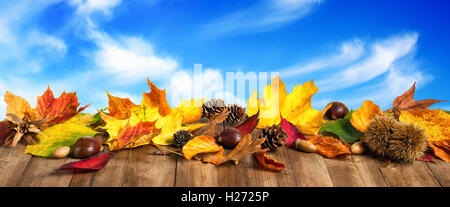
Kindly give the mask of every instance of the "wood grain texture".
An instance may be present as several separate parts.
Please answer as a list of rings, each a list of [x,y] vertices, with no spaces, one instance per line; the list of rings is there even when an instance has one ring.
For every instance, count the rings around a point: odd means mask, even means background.
[[[72,172],[63,172],[57,171],[59,167],[66,163],[74,161],[74,159],[70,158],[57,159],[37,157],[33,157],[29,162],[27,167],[21,176],[17,186],[43,187],[65,187],[69,185],[72,178],[73,174]]]
[[[434,176],[437,180],[441,186],[448,187],[450,187],[450,163],[447,163],[437,158],[432,162],[428,162],[426,163],[430,169]]]
[[[361,186],[366,187],[370,186],[383,187],[387,185],[384,180],[376,164],[372,158],[367,157],[359,155],[346,155],[338,158],[330,159],[324,158],[325,165],[326,165],[334,186],[343,187],[359,187]]]
[[[143,146],[131,150],[129,155],[127,168],[126,168],[124,181],[123,186],[151,187],[173,187],[174,185],[176,168],[177,166],[177,155],[152,155],[151,151],[157,149],[152,146]]]
[[[0,187],[8,186],[9,187],[16,186],[22,174],[26,168],[28,164],[31,159],[31,155],[23,154],[25,146],[19,143],[15,148],[11,148],[8,146],[0,146],[0,176]]]
[[[388,163],[366,155],[351,155],[334,159],[328,159],[314,153],[305,153],[286,147],[279,148],[276,152],[267,154],[286,165],[287,169],[280,172],[269,171],[263,168],[251,154],[237,164],[230,162],[218,166],[194,160],[187,160],[182,157],[174,155],[152,155],[151,151],[156,148],[149,146],[145,146],[129,150],[123,150],[106,165],[104,169],[91,173],[73,173],[56,171],[62,164],[77,160],[72,158],[56,159],[33,157],[23,153],[25,145],[19,145],[15,148],[0,147],[0,186],[107,186],[181,186],[186,187],[209,186],[228,186],[281,187],[290,186],[299,187],[322,186],[391,186],[395,187],[438,186],[450,186],[450,164],[438,159],[433,162],[422,162],[406,163],[396,162]]]
[[[398,162],[393,162],[389,163],[381,160],[377,160],[377,164],[386,181],[389,186],[394,187],[436,187],[441,185],[439,183],[425,163],[420,161],[416,161],[412,163]]]

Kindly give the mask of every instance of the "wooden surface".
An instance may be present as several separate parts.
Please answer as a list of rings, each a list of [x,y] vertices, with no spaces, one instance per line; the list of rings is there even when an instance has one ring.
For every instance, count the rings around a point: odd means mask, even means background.
[[[124,150],[111,160],[105,168],[97,172],[91,173],[71,173],[55,171],[63,164],[75,160],[71,158],[61,159],[46,159],[23,154],[23,145],[13,149],[6,147],[0,147],[0,186],[166,186],[305,186],[381,186],[450,186],[450,164],[437,159],[433,162],[395,163],[388,163],[363,155],[355,155],[332,159],[327,159],[317,154],[305,153],[284,147],[271,155],[287,165],[287,170],[280,172],[273,172],[262,169],[256,161],[253,156],[249,156],[236,165],[232,163],[227,163],[220,166],[216,166],[198,161],[189,161],[175,155],[151,155],[152,146],[145,146],[130,150]]]
[[[262,168],[253,156],[249,156],[240,161],[238,165],[231,163],[216,166],[193,160],[189,161],[177,155],[152,155],[153,146],[144,146],[129,150],[123,150],[106,165],[104,169],[93,173],[73,173],[56,171],[62,164],[77,160],[72,158],[58,159],[47,159],[23,154],[24,146],[19,144],[15,149],[0,145],[0,186],[72,186],[76,187],[101,186],[141,186],[145,187],[160,186],[164,187],[177,186],[181,187],[204,186],[249,186],[300,187],[365,186],[384,187],[389,186],[396,187],[425,186],[429,187],[450,186],[450,164],[438,159],[433,162],[426,162],[418,161],[411,163],[388,163],[366,155],[350,155],[332,159],[328,159],[314,153],[305,153],[285,147],[280,148],[274,153],[269,154],[274,158],[286,164],[287,169],[280,172],[268,171]]]

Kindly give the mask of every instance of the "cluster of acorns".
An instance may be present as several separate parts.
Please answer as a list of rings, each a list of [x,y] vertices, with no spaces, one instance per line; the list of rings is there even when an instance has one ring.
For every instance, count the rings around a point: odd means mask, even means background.
[[[221,145],[227,148],[234,148],[241,139],[243,135],[240,131],[232,127],[244,121],[248,118],[245,108],[244,108],[236,104],[230,104],[226,106],[223,100],[219,99],[212,99],[202,104],[202,117],[210,119],[215,115],[221,113],[226,109],[230,112],[225,120],[225,124],[231,127],[225,129],[217,138],[217,142]],[[286,134],[280,125],[272,125],[274,126],[267,127],[261,130],[259,134],[259,138],[265,138],[265,142],[262,144],[262,148],[268,148],[272,151],[274,151],[279,147],[285,145]],[[178,148],[182,148],[193,136],[189,131],[185,130],[180,130],[174,134],[173,138],[174,145]]]

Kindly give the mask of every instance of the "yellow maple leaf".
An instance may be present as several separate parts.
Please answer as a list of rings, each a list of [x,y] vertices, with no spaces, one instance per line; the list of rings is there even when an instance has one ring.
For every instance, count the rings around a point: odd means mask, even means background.
[[[189,101],[184,100],[186,99],[182,99],[182,100],[178,105],[176,109],[176,110],[180,111],[182,118],[182,124],[186,124],[195,122],[197,121],[201,118],[202,114],[202,110],[201,108],[203,103],[205,99],[201,99],[197,100],[192,99]]]
[[[173,142],[173,134],[182,129],[182,114],[177,110],[173,110],[171,114],[167,116],[163,117],[157,120],[156,124],[156,128],[161,129],[161,133],[152,139],[152,142],[158,145],[171,145]]]
[[[321,111],[311,108],[311,98],[318,90],[313,81],[305,82],[302,86],[296,85],[291,93],[287,94],[284,83],[280,80],[279,76],[272,78],[271,83],[264,88],[263,97],[258,100],[256,90],[249,99],[248,102],[249,107],[247,111],[249,116],[253,115],[260,111],[260,119],[257,128],[262,128],[276,124],[279,124],[281,120],[280,115],[293,124],[298,128],[298,130],[304,134],[311,135],[316,135],[324,122],[323,116],[326,111],[332,105],[328,105]]]
[[[38,114],[36,110],[32,108],[31,107],[29,103],[24,99],[11,93],[7,90],[6,93],[4,97],[5,102],[7,103],[7,107],[6,112],[9,114],[14,114],[20,118],[21,119],[27,118],[30,120],[36,120],[38,116]]]

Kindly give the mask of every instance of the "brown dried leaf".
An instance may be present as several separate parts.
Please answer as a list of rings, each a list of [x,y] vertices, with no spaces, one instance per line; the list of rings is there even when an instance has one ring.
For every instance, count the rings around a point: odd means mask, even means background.
[[[244,136],[243,137],[238,144],[232,151],[225,155],[224,156],[224,151],[223,147],[219,147],[221,148],[219,152],[213,153],[203,154],[199,155],[199,159],[205,162],[211,163],[215,165],[219,165],[224,163],[228,161],[233,161],[237,163],[238,162],[245,157],[250,154],[256,153],[259,152],[265,152],[269,149],[261,149],[261,144],[264,143],[264,139],[256,139],[256,140],[252,142],[252,139],[250,134],[248,134]]]
[[[416,101],[414,100],[415,88],[415,83],[414,82],[413,86],[400,96],[396,97],[394,101],[393,100],[392,108],[386,111],[386,112],[390,113],[398,111],[408,111],[421,109],[425,109],[432,105],[436,103],[442,102],[446,102],[446,100],[425,99],[424,100]]]

